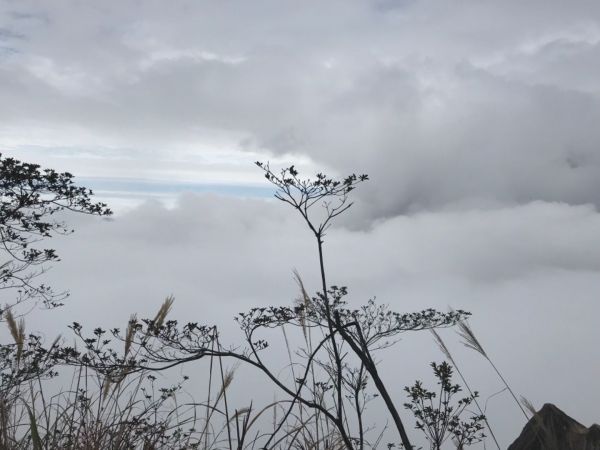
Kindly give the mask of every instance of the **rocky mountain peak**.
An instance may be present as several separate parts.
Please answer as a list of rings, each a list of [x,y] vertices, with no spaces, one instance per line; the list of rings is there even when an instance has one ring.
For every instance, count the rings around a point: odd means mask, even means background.
[[[554,405],[547,403],[528,421],[519,437],[509,446],[507,450],[600,450],[600,425],[595,424],[588,428],[566,414]]]

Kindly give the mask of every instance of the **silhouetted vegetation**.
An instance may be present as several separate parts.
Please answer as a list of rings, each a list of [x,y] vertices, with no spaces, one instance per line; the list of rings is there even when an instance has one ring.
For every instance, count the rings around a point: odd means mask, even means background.
[[[67,234],[73,231],[59,216],[60,212],[66,210],[73,212],[106,216],[112,214],[105,204],[91,202],[92,191],[86,188],[76,186],[70,173],[60,173],[50,169],[41,169],[38,164],[24,163],[12,158],[3,157],[0,152],[0,247],[4,256],[9,259],[0,263],[0,291],[9,290],[15,293],[11,303],[4,306],[0,313],[11,309],[14,313],[15,306],[29,300],[41,300],[46,307],[58,307],[66,296],[65,292],[56,293],[50,286],[35,283],[35,278],[43,272],[46,264],[59,259],[54,249],[40,247],[35,245],[57,234]]]
[[[91,202],[91,190],[74,186],[71,176],[8,158],[0,159],[2,199],[0,226],[4,254],[10,259],[2,267],[2,289],[15,291],[14,301],[2,311],[13,342],[0,344],[0,449],[26,448],[103,449],[216,448],[357,449],[397,446],[417,450],[406,424],[416,418],[416,428],[423,431],[431,449],[440,449],[445,442],[453,442],[461,449],[484,439],[485,416],[477,401],[478,394],[467,387],[468,394],[456,400],[462,386],[452,383],[453,367],[448,363],[432,364],[438,384],[437,392],[428,390],[420,380],[406,390],[409,402],[393,397],[378,369],[380,351],[393,347],[402,333],[431,330],[451,364],[456,365],[435,329],[459,325],[468,344],[478,343],[465,321],[470,314],[462,310],[442,312],[431,309],[409,313],[397,312],[371,299],[355,309],[347,305],[348,287],[328,284],[324,250],[326,234],[335,218],[353,206],[348,195],[369,177],[354,174],[338,180],[319,173],[314,179],[302,179],[294,166],[275,172],[268,164],[256,163],[276,189],[275,197],[296,209],[314,238],[319,267],[320,290],[309,295],[299,274],[295,274],[301,296],[294,304],[253,308],[235,317],[245,341],[235,346],[223,346],[217,326],[193,322],[182,324],[168,318],[174,298],[167,298],[152,319],[130,318],[126,327],[107,330],[73,322],[70,328],[78,343],[70,346],[60,339],[45,344],[39,335],[26,333],[24,319],[14,315],[13,308],[27,299],[41,299],[47,306],[58,306],[64,296],[32,281],[41,272],[30,270],[57,259],[53,249],[35,250],[31,244],[44,242],[54,234],[72,232],[55,214],[63,210],[99,215],[111,214],[105,204]],[[264,406],[231,404],[228,393],[236,373],[236,363],[256,371],[280,398]],[[194,376],[208,382],[207,396],[200,401],[186,396],[187,375],[175,383],[161,383],[158,375],[199,360],[207,361],[209,370]],[[281,366],[264,355],[282,337],[286,347],[290,379],[280,376]],[[368,406],[377,397],[384,405],[393,425],[375,424]],[[477,414],[469,411],[476,404]]]
[[[483,432],[485,416],[483,414],[470,416],[468,421],[462,420],[461,416],[474,401],[478,395],[476,392],[453,402],[453,398],[462,391],[460,385],[452,383],[453,367],[446,362],[440,364],[432,363],[431,364],[438,386],[437,392],[428,390],[421,381],[416,381],[413,386],[404,388],[410,401],[404,405],[416,417],[416,428],[423,431],[432,450],[439,450],[447,439],[451,439],[458,450],[463,449],[467,446],[483,440],[485,436]]]

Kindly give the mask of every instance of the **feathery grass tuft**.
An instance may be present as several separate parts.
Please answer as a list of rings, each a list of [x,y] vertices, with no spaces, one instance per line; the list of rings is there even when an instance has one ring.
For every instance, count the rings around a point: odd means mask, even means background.
[[[170,294],[165,300],[161,306],[157,314],[154,319],[154,327],[159,328],[163,325],[166,318],[172,307],[174,301],[174,297]]]
[[[301,297],[296,302],[298,306],[303,306],[303,309],[300,315],[300,321],[305,340],[308,338],[307,329],[306,319],[305,315],[310,305],[311,300],[305,288],[304,284],[300,275],[298,271],[295,268],[293,271],[295,281],[300,289]]]
[[[530,412],[533,417],[537,412],[535,408],[531,402],[526,398],[523,396],[520,397],[521,403],[529,412]]]
[[[128,324],[125,336],[125,341],[124,358],[128,355],[133,339],[136,330],[135,325],[137,321],[137,314],[131,314]]]
[[[488,356],[480,343],[474,334],[472,330],[466,321],[460,320],[457,325],[458,325],[459,331],[456,332],[463,338],[463,345],[476,351],[489,360]]]
[[[217,401],[216,399],[215,406],[224,395],[227,390],[233,381],[235,373],[237,369],[237,365],[230,369],[226,370],[222,378],[222,383],[221,388],[217,396]]]
[[[10,309],[6,311],[5,316],[10,333],[17,346],[17,352],[16,357],[17,365],[19,364],[21,359],[25,338],[25,322],[23,318],[22,318],[17,322],[12,313]]]
[[[481,407],[477,399],[462,373],[460,369],[456,363],[445,343],[441,337],[435,329],[430,329],[436,343],[442,352],[446,357],[451,362],[461,379],[464,385],[473,399],[476,406],[480,414],[485,417],[484,421],[496,446],[499,450],[501,448],[491,427],[485,415],[485,411]]]
[[[460,320],[458,323],[459,330],[457,332],[464,340],[463,345],[474,350],[482,355],[489,363],[492,367],[511,395],[527,421],[530,417],[525,410],[512,389],[504,377],[485,351],[468,324],[464,320]]]

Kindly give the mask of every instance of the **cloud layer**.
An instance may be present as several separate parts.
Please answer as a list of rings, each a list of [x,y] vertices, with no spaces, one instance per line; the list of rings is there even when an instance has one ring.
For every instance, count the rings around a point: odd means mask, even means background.
[[[332,229],[326,243],[326,261],[330,283],[349,286],[349,304],[358,305],[373,297],[398,311],[407,312],[429,308],[460,308],[473,312],[472,324],[481,342],[517,390],[537,405],[553,401],[586,425],[597,420],[597,382],[600,371],[597,318],[600,313],[600,280],[599,215],[592,207],[538,202],[514,208],[426,213],[380,221],[369,231]],[[130,314],[151,318],[164,297],[173,293],[177,301],[171,318],[220,325],[225,342],[239,343],[242,337],[231,317],[254,306],[291,304],[298,295],[291,273],[296,267],[311,292],[318,289],[319,277],[315,244],[299,216],[278,202],[192,194],[180,198],[179,206],[169,210],[158,203],[149,203],[109,222],[79,217],[73,222],[78,232],[54,242],[64,259],[47,276],[56,287],[70,288],[72,295],[66,308],[35,313],[28,318],[29,329],[42,329],[49,339],[63,331],[72,320],[92,326],[124,326]],[[402,387],[427,374],[428,362],[442,359],[428,333],[407,335],[383,358],[381,372],[389,378],[395,398],[403,398]],[[443,334],[472,381],[484,398],[501,389],[498,381],[481,358],[462,349],[458,337],[449,330]],[[489,414],[503,441],[508,443],[522,426],[518,411],[506,396],[491,399]],[[253,394],[271,398],[265,387],[257,387]],[[248,402],[247,392],[242,387],[236,398]]]
[[[64,260],[47,275],[52,285],[72,289],[72,301],[64,310],[31,316],[31,325],[56,335],[71,320],[115,326],[115,319],[124,324],[129,314],[152,315],[162,298],[171,293],[177,298],[174,316],[227,324],[232,314],[257,305],[290,303],[296,295],[291,269],[298,268],[311,290],[317,289],[316,260],[309,234],[290,210],[264,198],[263,179],[251,162],[270,158],[277,166],[297,162],[302,171],[326,170],[335,174],[368,173],[372,180],[356,192],[356,206],[328,236],[327,255],[331,282],[349,285],[353,304],[374,296],[400,310],[453,306],[474,312],[473,327],[516,388],[538,405],[551,400],[587,425],[598,420],[600,365],[597,319],[600,309],[600,196],[600,3],[596,1],[545,1],[462,2],[402,0],[285,2],[270,0],[207,3],[194,1],[46,2],[8,0],[0,4],[0,104],[0,148],[2,152],[80,175],[104,196],[129,205],[144,197],[168,198],[171,208],[150,201],[108,222],[72,217],[76,235],[55,242]],[[386,359],[381,363],[399,389],[415,380],[431,360],[441,358],[427,336],[406,338],[400,345],[408,360]],[[447,334],[484,396],[499,390],[494,378],[480,360],[462,351],[457,339]],[[510,403],[500,398],[491,402],[490,413],[507,443],[522,425]],[[179,195],[182,185],[201,192],[226,184],[240,196]]]
[[[251,168],[236,171],[234,161],[248,163],[258,154],[282,155],[284,160],[308,157],[318,166],[338,171],[366,171],[378,182],[364,194],[363,221],[463,203],[525,203],[535,200],[598,204],[600,162],[597,149],[600,115],[599,85],[595,74],[600,66],[599,8],[595,2],[521,2],[448,4],[440,1],[310,2],[294,7],[271,1],[209,5],[181,1],[175,8],[160,2],[122,2],[93,7],[75,2],[41,5],[36,2],[7,2],[3,6],[0,100],[12,107],[3,109],[1,135],[11,151],[24,155],[35,143],[51,155],[58,148],[73,148],[85,175],[120,176],[198,180],[211,175],[209,156],[229,151],[221,179],[252,179]],[[105,160],[94,173],[86,154]],[[124,160],[130,172],[118,171]]]

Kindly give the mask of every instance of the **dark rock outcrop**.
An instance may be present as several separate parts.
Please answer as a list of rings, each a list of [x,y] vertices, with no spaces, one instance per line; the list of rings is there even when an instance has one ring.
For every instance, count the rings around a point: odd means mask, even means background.
[[[516,441],[508,447],[508,450],[600,450],[600,425],[595,424],[588,428],[573,419],[552,404],[545,404],[529,421]]]

